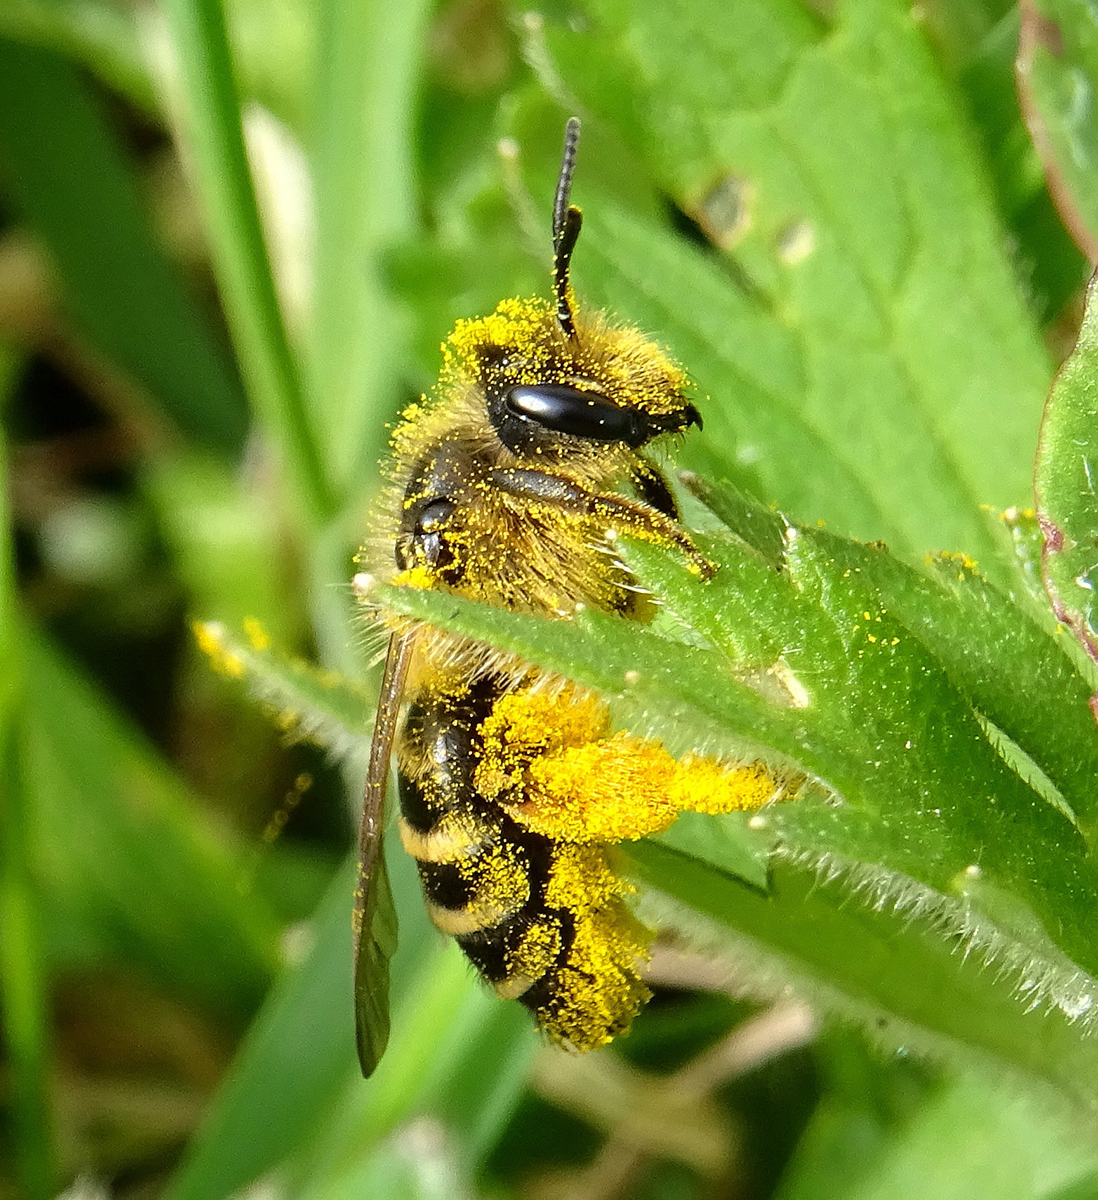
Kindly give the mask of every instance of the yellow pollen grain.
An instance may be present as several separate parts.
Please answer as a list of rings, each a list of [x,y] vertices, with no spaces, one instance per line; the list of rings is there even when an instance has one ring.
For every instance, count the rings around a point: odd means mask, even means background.
[[[228,649],[224,641],[224,632],[221,626],[214,623],[195,621],[191,627],[198,647],[209,659],[214,669],[231,678],[242,678],[246,673],[246,665],[238,655]]]
[[[605,735],[609,725],[609,717],[604,704],[595,697],[569,690],[562,695],[551,696],[539,693],[519,692],[506,695],[497,702],[488,718],[481,724],[482,758],[476,773],[476,787],[487,798],[496,799],[505,791],[523,786],[526,771],[534,761],[568,747],[579,747]]]
[[[509,353],[523,367],[518,373],[521,382],[533,382],[543,377],[552,350],[543,335],[547,317],[551,310],[546,301],[509,299],[501,302],[493,313],[483,318],[459,321],[444,346],[444,378],[475,371],[481,349],[486,345],[493,345]]]
[[[271,640],[264,627],[259,620],[253,617],[246,617],[243,623],[243,630],[252,648],[258,652],[263,652],[269,649],[271,645]]]
[[[570,748],[535,761],[527,771],[526,801],[515,814],[527,826],[548,836],[572,842],[614,842],[634,839],[668,828],[677,814],[668,792],[677,763],[658,743],[648,742],[620,733],[608,739]]]
[[[423,590],[433,590],[435,585],[435,578],[432,572],[423,566],[418,566],[400,572],[393,577],[392,583],[396,586],[412,588]]]
[[[684,759],[679,764],[670,789],[671,802],[679,809],[714,814],[758,809],[773,798],[780,788],[779,780],[759,762],[733,767],[709,757],[698,756]]]
[[[754,810],[775,796],[780,784],[760,763],[734,767],[715,759],[697,755],[677,761],[659,744],[620,734],[609,739],[549,756],[530,765],[523,803],[515,807],[515,817],[528,827],[551,837],[575,843],[609,843],[633,840],[667,829],[683,810],[717,813]]]
[[[586,907],[605,905],[614,898],[632,891],[632,887],[611,869],[605,848],[600,846],[575,845],[561,842],[554,849],[552,867],[546,890],[546,906],[552,908],[565,908],[575,912]]]
[[[507,361],[505,369],[510,383],[560,383],[575,386],[578,374],[583,375],[583,363],[561,359],[557,345],[560,335],[554,306],[543,298],[503,300],[489,317],[459,321],[443,347],[443,369],[439,380],[443,390],[462,382],[482,380],[485,346],[494,347]],[[687,379],[657,345],[632,328],[613,327],[596,319],[585,331],[588,342],[599,347],[599,390],[612,399],[653,414],[670,413],[679,403]]]

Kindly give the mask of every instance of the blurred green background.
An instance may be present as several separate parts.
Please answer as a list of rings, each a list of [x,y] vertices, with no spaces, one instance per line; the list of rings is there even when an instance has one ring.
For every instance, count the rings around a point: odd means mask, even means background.
[[[680,461],[841,535],[884,540],[903,560],[946,549],[974,556],[990,578],[1022,590],[998,511],[1032,504],[1032,463],[1044,393],[1075,336],[1098,233],[1098,14],[1083,0],[729,0],[554,0],[538,9],[492,0],[161,0],[0,0],[0,400],[4,430],[0,578],[0,1196],[160,1196],[455,1197],[862,1200],[950,1196],[1061,1200],[1098,1196],[1098,1145],[1086,1119],[974,1058],[926,1060],[868,1003],[836,1023],[803,1006],[768,958],[661,947],[656,998],[627,1041],[583,1060],[543,1049],[517,1006],[491,1000],[455,951],[427,929],[412,868],[392,859],[402,938],[394,969],[394,1047],[369,1084],[356,1074],[349,976],[350,847],[362,746],[337,760],[288,717],[293,691],[271,685],[259,705],[197,651],[191,621],[259,622],[291,666],[303,658],[347,679],[344,712],[367,713],[373,641],[355,617],[349,582],[389,421],[432,383],[452,321],[547,288],[551,193],[565,116],[585,120],[574,198],[586,215],[573,273],[580,298],[631,319],[668,346],[694,378],[707,426]]]

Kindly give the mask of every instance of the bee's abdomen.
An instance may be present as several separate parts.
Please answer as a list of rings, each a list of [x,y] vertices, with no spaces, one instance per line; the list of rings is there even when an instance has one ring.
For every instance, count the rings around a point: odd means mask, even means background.
[[[498,680],[483,678],[457,694],[421,693],[410,706],[400,752],[401,835],[406,849],[417,861],[431,919],[441,931],[455,937],[468,959],[501,996],[521,1000],[553,1039],[583,1047],[598,1046],[626,1028],[648,994],[636,971],[636,959],[644,955],[644,943],[621,898],[622,887],[608,867],[603,849],[562,844],[526,829],[475,787],[475,774],[481,758],[480,725],[505,690]]]
[[[476,789],[474,777],[481,747],[467,709],[442,699],[431,703],[420,699],[409,712],[399,783],[402,810],[401,835],[405,849],[416,859],[430,915],[439,930],[454,937],[481,974],[503,994],[518,996],[551,966],[569,942],[560,914],[545,911],[545,894],[553,855],[550,839],[524,830]],[[418,763],[408,763],[411,748]]]
[[[521,941],[543,899],[550,855],[548,839],[527,833],[476,790],[475,774],[483,752],[478,729],[503,691],[502,683],[489,675],[452,691],[423,692],[410,705],[402,739],[399,787],[403,817],[401,831],[405,848],[416,858],[430,914],[438,929],[457,938],[490,983],[506,984],[515,939]]]

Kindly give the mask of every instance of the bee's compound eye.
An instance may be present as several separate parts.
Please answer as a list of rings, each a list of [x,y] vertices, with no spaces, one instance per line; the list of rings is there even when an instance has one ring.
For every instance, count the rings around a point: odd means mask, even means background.
[[[598,393],[584,392],[566,385],[547,384],[543,385],[517,385],[510,388],[504,396],[505,407],[513,414],[557,432],[599,441],[622,441],[633,447],[643,444],[648,435],[643,419],[633,410],[618,408]]]
[[[441,573],[445,582],[454,582],[456,577],[450,569],[455,566],[455,556],[446,536],[448,530],[452,531],[453,517],[456,511],[455,502],[439,496],[427,502],[417,512],[412,536],[413,560]]]
[[[417,516],[416,523],[416,533],[431,533],[436,532],[445,526],[455,510],[455,505],[452,501],[440,498],[433,500],[423,507]]]
[[[440,570],[452,565],[454,556],[445,539],[446,530],[453,525],[452,519],[456,510],[455,502],[442,497],[435,497],[413,509],[395,547],[395,558],[399,570],[408,570],[418,566],[426,566],[434,570]]]

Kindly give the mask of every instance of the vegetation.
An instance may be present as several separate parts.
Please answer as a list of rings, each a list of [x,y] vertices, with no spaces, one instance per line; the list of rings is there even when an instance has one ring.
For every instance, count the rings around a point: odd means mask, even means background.
[[[1098,1042],[1096,629],[1098,311],[1083,312],[1087,262],[1098,250],[1098,20],[1087,0],[946,0],[677,0],[667,5],[587,0],[530,11],[498,1],[166,0],[157,8],[111,0],[7,0],[0,8],[0,374],[5,439],[0,602],[0,1012],[0,1195],[48,1197],[80,1176],[79,1191],[215,1200],[257,1183],[294,1198],[489,1197],[1076,1200],[1098,1194]],[[575,1058],[541,1047],[520,1006],[496,1001],[426,923],[411,862],[389,856],[401,936],[393,967],[392,1044],[374,1078],[358,1078],[351,1009],[349,844],[371,713],[372,649],[348,584],[389,422],[438,372],[438,345],[454,320],[547,288],[549,203],[565,115],[585,119],[576,195],[586,219],[573,270],[579,295],[656,335],[691,372],[706,422],[679,455],[688,522],[721,571],[705,585],[651,545],[623,549],[665,608],[651,629],[597,616],[551,623],[394,588],[394,608],[489,640],[605,692],[620,724],[686,749],[757,755],[808,773],[811,795],[751,817],[686,815],[667,833],[627,848],[645,913],[665,931],[653,966],[658,998],[613,1050]]]

